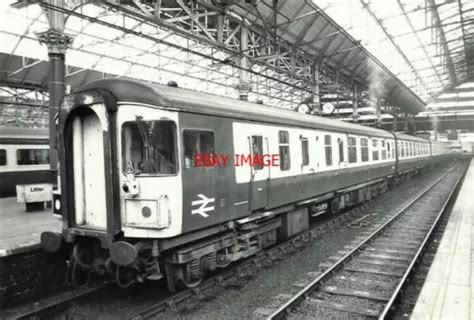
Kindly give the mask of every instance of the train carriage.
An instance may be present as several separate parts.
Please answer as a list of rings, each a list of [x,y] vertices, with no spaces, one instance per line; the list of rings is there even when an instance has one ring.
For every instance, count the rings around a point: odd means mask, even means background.
[[[0,197],[11,197],[16,195],[16,185],[20,184],[49,183],[53,183],[53,176],[49,169],[49,155],[48,134],[47,129],[21,128],[5,127],[0,129]]]
[[[123,79],[110,79],[93,82],[64,98],[60,107],[58,131],[61,172],[61,208],[65,227],[62,235],[43,233],[42,242],[46,251],[55,251],[65,244],[73,248],[70,263],[79,265],[85,270],[108,271],[116,276],[118,284],[128,285],[134,280],[166,278],[169,288],[173,291],[176,279],[187,286],[194,286],[201,280],[204,273],[255,253],[283,237],[289,237],[308,228],[310,217],[328,211],[334,212],[366,200],[386,190],[393,176],[429,165],[427,158],[432,158],[430,143],[425,139],[389,133],[385,131],[196,92],[179,88]],[[248,162],[248,157],[274,155],[279,161],[271,166]],[[205,154],[219,161],[206,166],[199,161]],[[222,163],[227,155],[228,163]]]

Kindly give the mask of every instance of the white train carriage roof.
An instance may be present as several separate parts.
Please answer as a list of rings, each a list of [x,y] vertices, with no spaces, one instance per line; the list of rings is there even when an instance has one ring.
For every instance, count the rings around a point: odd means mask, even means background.
[[[253,121],[321,129],[325,130],[389,138],[393,138],[392,134],[386,131],[345,122],[311,115],[302,114],[297,112],[261,105],[244,101],[194,91],[180,88],[127,79],[104,79],[92,82],[80,88],[76,92],[99,89],[108,90],[115,96],[118,102],[128,102],[149,104],[185,112],[195,113]]]
[[[424,138],[416,136],[409,135],[401,133],[394,133],[397,138],[398,139],[402,140],[406,140],[416,142],[424,142],[424,143],[428,142],[428,140]]]
[[[5,139],[15,138],[16,139],[24,139],[47,140],[49,136],[49,132],[47,128],[27,128],[7,127],[0,127],[0,139],[4,138]]]

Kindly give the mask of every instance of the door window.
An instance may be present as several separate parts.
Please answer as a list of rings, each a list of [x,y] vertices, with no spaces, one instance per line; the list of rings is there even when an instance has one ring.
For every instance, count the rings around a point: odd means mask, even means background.
[[[184,130],[183,138],[184,140],[184,150],[185,168],[195,167],[195,163],[194,159],[197,154],[210,156],[215,153],[214,140],[214,135],[212,131],[196,130]]]

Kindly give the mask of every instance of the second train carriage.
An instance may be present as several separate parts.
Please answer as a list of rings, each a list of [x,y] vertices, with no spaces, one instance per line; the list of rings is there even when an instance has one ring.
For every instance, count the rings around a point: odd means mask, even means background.
[[[50,171],[49,162],[48,129],[3,127],[5,128],[0,128],[0,197],[11,197],[16,195],[16,185],[20,184],[49,183],[53,183],[53,176]]]
[[[159,279],[165,275],[170,289],[174,289],[176,278],[187,286],[195,286],[201,279],[205,271],[225,266],[231,262],[250,255],[276,242],[278,237],[289,237],[309,227],[309,216],[330,210],[335,211],[368,199],[387,189],[391,178],[407,172],[417,170],[441,159],[444,151],[424,139],[263,106],[241,101],[199,93],[179,88],[120,79],[94,81],[63,99],[60,109],[58,130],[61,185],[61,204],[64,226],[62,236],[47,232],[42,235],[43,246],[48,251],[58,250],[64,244],[73,247],[70,264],[77,264],[84,271],[111,272],[123,286],[130,283],[130,275],[139,280],[146,278]],[[228,164],[204,167],[196,165],[196,154],[227,155],[278,155],[278,165],[272,166]]]

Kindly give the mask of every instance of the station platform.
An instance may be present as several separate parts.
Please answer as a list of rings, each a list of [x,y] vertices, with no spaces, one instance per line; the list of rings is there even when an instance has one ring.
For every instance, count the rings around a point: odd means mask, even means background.
[[[9,198],[0,198],[0,257],[6,256],[35,249],[40,247],[40,236],[43,231],[50,231],[61,232],[61,220],[53,215],[51,209],[47,209],[42,211],[26,212],[26,208],[24,203],[17,203],[16,196]]]
[[[411,319],[474,319],[474,201],[474,160],[471,160],[470,164],[439,246],[436,254],[411,316]]]

